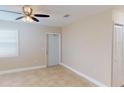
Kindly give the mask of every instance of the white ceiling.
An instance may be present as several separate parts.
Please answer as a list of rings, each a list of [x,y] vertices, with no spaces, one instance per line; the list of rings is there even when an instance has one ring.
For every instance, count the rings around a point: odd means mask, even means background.
[[[112,8],[112,6],[100,5],[34,5],[32,6],[31,4],[31,6],[33,9],[33,13],[43,13],[48,14],[51,16],[48,18],[38,18],[40,21],[41,22],[36,24],[38,24],[50,26],[61,26],[59,27],[67,25],[82,17],[82,18],[90,15],[96,14],[96,13],[104,11],[108,9]],[[22,16],[19,14],[8,13],[4,12],[0,12],[0,20],[2,20],[15,21],[15,18]],[[18,12],[22,12],[22,5],[0,5],[0,10],[5,10]],[[67,18],[62,17],[66,14],[68,14],[71,16]],[[18,22],[19,22],[21,21],[16,21]]]

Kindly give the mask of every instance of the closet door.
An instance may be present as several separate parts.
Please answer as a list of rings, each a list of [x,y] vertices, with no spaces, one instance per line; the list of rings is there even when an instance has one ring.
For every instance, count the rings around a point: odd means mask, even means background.
[[[60,34],[56,34],[58,33],[54,34],[48,34],[47,37],[48,41],[47,39],[48,54],[48,66],[54,66],[59,64],[60,62]]]
[[[113,45],[113,73],[112,78],[113,76],[112,81],[112,86],[118,86],[118,87],[123,85],[123,26],[121,25],[114,25],[114,38],[113,42],[114,40]]]

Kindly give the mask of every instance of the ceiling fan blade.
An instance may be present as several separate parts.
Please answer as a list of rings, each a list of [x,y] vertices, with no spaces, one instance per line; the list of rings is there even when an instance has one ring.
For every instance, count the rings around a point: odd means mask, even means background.
[[[35,17],[50,17],[50,15],[42,14],[34,14]]]
[[[5,12],[13,13],[18,14],[23,14],[21,13],[12,11],[4,10],[0,10],[0,11]]]
[[[37,18],[33,17],[31,17],[34,21],[39,22],[39,20]]]
[[[16,18],[16,20],[18,20],[24,18],[24,16],[23,16]]]

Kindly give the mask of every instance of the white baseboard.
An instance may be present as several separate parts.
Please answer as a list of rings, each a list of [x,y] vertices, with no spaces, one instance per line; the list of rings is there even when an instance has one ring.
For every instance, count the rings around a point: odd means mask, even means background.
[[[107,87],[107,86],[96,80],[78,71],[65,64],[61,63],[59,64],[61,65],[75,73],[80,76],[86,79],[96,85],[100,87]]]
[[[44,66],[38,66],[28,67],[15,69],[8,70],[4,71],[0,71],[0,75],[6,74],[19,72],[32,70],[43,68],[46,68],[46,65],[42,65]]]

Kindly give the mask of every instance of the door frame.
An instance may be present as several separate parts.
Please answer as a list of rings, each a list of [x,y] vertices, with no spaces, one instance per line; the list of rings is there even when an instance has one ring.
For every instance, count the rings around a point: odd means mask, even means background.
[[[46,63],[46,67],[48,67],[48,35],[52,35],[55,34],[59,36],[59,65],[61,62],[61,49],[62,51],[61,46],[61,33],[53,32],[50,32],[46,33],[46,40],[45,44],[46,42],[45,55]]]
[[[115,25],[120,26],[122,26],[123,31],[124,29],[124,25],[122,24],[114,23],[113,25],[112,38],[112,57],[111,70],[111,86],[114,87],[115,87],[113,83],[114,83],[114,70],[113,72],[114,68],[114,53],[115,47],[114,49],[115,45]],[[122,55],[123,57],[123,52]],[[124,60],[123,58],[122,61]],[[123,44],[122,45],[123,47]],[[122,51],[123,51],[123,50],[122,49]]]

